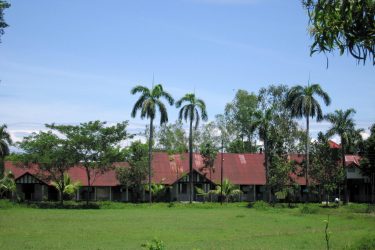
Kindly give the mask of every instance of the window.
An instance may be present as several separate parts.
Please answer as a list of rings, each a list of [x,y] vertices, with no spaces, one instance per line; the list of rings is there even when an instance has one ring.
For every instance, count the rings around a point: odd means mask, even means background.
[[[187,192],[187,183],[180,183],[179,186],[179,192],[183,194],[186,194]]]

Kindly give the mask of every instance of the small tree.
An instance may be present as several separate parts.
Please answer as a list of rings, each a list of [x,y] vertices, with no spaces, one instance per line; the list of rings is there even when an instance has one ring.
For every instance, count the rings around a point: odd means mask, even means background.
[[[86,199],[86,203],[88,204],[90,199],[91,186],[97,175],[101,174],[113,167],[112,166],[113,162],[120,161],[122,157],[119,147],[119,143],[128,138],[129,136],[126,131],[128,123],[127,121],[111,126],[106,126],[106,122],[102,122],[97,120],[98,121],[91,121],[87,123],[82,123],[76,126],[72,125],[54,125],[56,124],[47,125],[47,127],[58,132],[64,136],[69,143],[69,144],[73,149],[71,156],[75,163],[82,165],[86,172],[88,187]]]
[[[133,192],[133,201],[138,202],[140,198],[142,192],[148,175],[148,145],[144,144],[139,141],[134,141],[136,142],[132,142],[131,146],[125,150],[125,159],[128,163],[130,167],[116,167],[116,177],[123,186],[130,188]]]
[[[232,199],[232,200],[236,199],[236,196],[238,199],[242,192],[237,185],[232,184],[228,179],[224,179],[223,184],[222,186],[218,185],[217,184],[216,189],[211,191],[211,193],[215,194],[218,196],[222,195],[224,196],[219,198],[221,199],[223,199],[227,202]]]
[[[276,155],[271,158],[270,164],[269,175],[269,183],[270,187],[274,192],[275,193],[281,192],[287,194],[288,194],[290,190],[289,188],[294,186],[294,181],[292,177],[291,179],[291,174],[296,172],[296,167],[294,163],[283,157],[277,156]]]
[[[318,140],[312,144],[312,165],[311,169],[310,174],[313,179],[318,182],[320,186],[323,190],[326,196],[326,205],[328,205],[329,196],[338,188],[339,184],[343,181],[344,175],[344,170],[340,164],[340,153],[338,149],[331,149],[328,143],[328,138],[320,132],[318,135]]]
[[[68,196],[70,198],[75,194],[81,185],[82,184],[78,181],[79,182],[73,182],[68,173],[64,173],[63,178],[63,180],[59,180],[58,182],[54,182],[54,180],[51,184],[57,188],[55,189],[62,190],[63,194]]]
[[[59,184],[56,187],[60,195],[59,197],[61,205],[63,204],[63,198],[65,186],[64,179],[64,173],[74,166],[76,162],[73,156],[74,149],[68,140],[59,137],[51,131],[34,133],[27,137],[26,136],[20,144],[19,142],[19,147],[25,152],[18,156],[18,160],[27,166],[30,164],[38,164],[38,174],[47,181],[52,181]]]

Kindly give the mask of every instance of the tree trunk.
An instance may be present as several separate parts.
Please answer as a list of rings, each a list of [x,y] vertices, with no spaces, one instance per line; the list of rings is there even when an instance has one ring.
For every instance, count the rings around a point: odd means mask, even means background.
[[[193,151],[192,153],[193,147],[193,136],[192,125],[193,121],[194,120],[190,119],[190,123],[189,138],[189,172],[190,170],[189,177],[190,188],[189,197],[189,202],[192,203],[193,195]]]
[[[264,157],[265,165],[266,177],[266,181],[267,197],[269,203],[271,202],[272,198],[271,190],[269,180],[269,155],[268,150],[269,152],[268,144],[268,140],[267,133],[265,130],[264,137]]]
[[[60,182],[61,182],[59,193],[60,191],[60,205],[63,206],[63,197],[65,185],[64,187],[65,184],[64,181],[64,176],[62,172],[62,174],[60,173],[61,174],[60,178]]]
[[[90,171],[89,167],[85,167],[87,176],[88,186],[87,194],[86,199],[86,205],[89,205],[89,203],[91,192],[91,180]]]
[[[307,191],[306,196],[306,201],[309,202],[310,200],[310,196],[309,181],[309,177],[308,173],[309,169],[309,157],[310,145],[309,128],[309,115],[310,115],[309,113],[306,117],[306,172],[305,170],[306,187]]]
[[[149,196],[149,200],[150,206],[152,202],[151,185],[151,175],[152,165],[151,167],[152,161],[152,149],[153,131],[153,120],[151,117],[150,122],[150,127],[149,144],[149,151],[148,168],[149,175],[148,178]]]
[[[345,143],[343,137],[341,137],[341,143],[342,161],[342,166],[344,173],[344,204],[347,204],[349,201],[348,187],[347,174],[346,166],[345,161]]]

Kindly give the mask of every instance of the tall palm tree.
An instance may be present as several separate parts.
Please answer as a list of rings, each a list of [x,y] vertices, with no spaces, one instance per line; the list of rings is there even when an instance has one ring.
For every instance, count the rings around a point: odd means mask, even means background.
[[[11,137],[9,133],[7,131],[7,127],[4,123],[1,127],[0,125],[0,178],[1,176],[2,178],[4,169],[3,170],[4,160],[5,156],[9,155],[10,149],[9,151],[9,147],[12,143]]]
[[[317,122],[323,120],[323,113],[321,107],[319,103],[313,96],[320,96],[326,106],[330,105],[331,100],[328,94],[323,90],[319,84],[309,84],[306,86],[302,86],[298,85],[293,87],[288,91],[286,99],[286,107],[290,109],[293,117],[299,118],[306,117],[306,139],[307,137],[306,146],[306,169],[305,174],[306,182],[306,186],[308,190],[307,195],[307,201],[309,201],[309,176],[308,178],[309,164],[310,141],[309,132],[309,119],[316,117]]]
[[[188,93],[176,102],[176,107],[181,108],[179,112],[179,118],[180,120],[184,119],[187,123],[189,120],[189,167],[190,175],[189,179],[190,185],[189,200],[192,204],[193,188],[193,169],[192,165],[193,161],[192,157],[193,145],[193,122],[195,122],[194,127],[195,131],[198,127],[200,120],[207,121],[208,119],[206,108],[204,101],[198,98],[192,93]],[[184,102],[188,103],[182,107],[181,107]]]
[[[141,95],[134,105],[131,115],[134,119],[139,109],[142,120],[144,118],[150,119],[149,149],[148,169],[149,173],[148,180],[149,190],[151,190],[151,186],[152,154],[153,130],[153,123],[157,113],[157,107],[160,114],[160,125],[168,122],[168,115],[167,110],[164,104],[160,99],[162,98],[166,99],[169,104],[172,105],[174,104],[174,100],[172,96],[167,92],[163,88],[161,84],[158,84],[150,89],[146,87],[142,86],[136,86],[131,90],[131,94],[141,93]],[[149,202],[152,203],[152,194],[153,193],[149,192]]]
[[[345,168],[345,155],[346,147],[351,143],[353,133],[356,133],[355,124],[353,117],[353,115],[357,112],[353,109],[349,109],[344,111],[342,110],[335,110],[335,112],[326,115],[325,118],[327,120],[331,123],[331,126],[327,132],[327,134],[329,137],[336,134],[340,136],[341,142],[342,168],[343,167],[345,175],[344,194],[344,203],[348,203],[349,199],[347,187],[347,180]]]

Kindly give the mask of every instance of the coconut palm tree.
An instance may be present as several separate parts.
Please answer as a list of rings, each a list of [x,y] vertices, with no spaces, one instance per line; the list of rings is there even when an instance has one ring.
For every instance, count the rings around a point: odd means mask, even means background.
[[[319,103],[313,96],[320,96],[326,106],[330,105],[331,100],[328,94],[323,90],[319,84],[309,84],[306,86],[302,86],[298,85],[293,87],[288,91],[286,99],[286,107],[290,109],[293,117],[299,118],[306,117],[306,139],[307,137],[306,146],[306,168],[305,170],[306,186],[308,190],[307,195],[307,200],[309,200],[309,176],[308,178],[309,164],[310,141],[309,132],[309,119],[316,117],[317,122],[323,120],[323,113],[321,107]]]
[[[168,115],[167,110],[164,104],[160,99],[162,98],[166,99],[169,104],[172,105],[174,104],[174,100],[172,96],[167,92],[163,88],[161,84],[158,84],[150,89],[146,87],[142,86],[136,86],[131,90],[131,94],[141,93],[141,95],[134,105],[131,115],[134,119],[139,109],[141,118],[146,118],[150,119],[150,123],[149,144],[149,153],[148,166],[149,176],[148,180],[149,190],[151,190],[151,172],[152,168],[151,164],[152,160],[152,153],[153,131],[153,123],[157,113],[158,108],[160,115],[160,125],[168,122]],[[149,191],[149,202],[152,203],[152,195]]]
[[[192,204],[193,188],[193,166],[192,168],[193,161],[192,157],[193,145],[193,124],[195,121],[194,128],[195,131],[198,127],[200,119],[207,122],[208,118],[206,110],[206,106],[203,100],[196,98],[195,94],[189,93],[176,102],[176,107],[181,108],[179,112],[179,118],[180,120],[184,119],[187,123],[189,120],[189,167],[190,175],[189,179],[190,185],[189,200]],[[182,107],[181,107],[183,103],[188,103]]]
[[[346,147],[352,143],[352,137],[353,133],[356,133],[355,124],[353,117],[353,115],[357,112],[353,109],[349,109],[344,111],[342,110],[336,110],[332,113],[326,115],[325,118],[327,120],[331,123],[331,126],[327,132],[327,136],[339,135],[341,142],[342,168],[345,170],[345,155]],[[349,200],[347,186],[347,181],[346,172],[344,170],[345,175],[344,194],[344,201],[346,204]]]
[[[3,171],[4,159],[9,153],[10,152],[9,147],[12,143],[11,137],[9,133],[7,131],[7,127],[4,123],[1,127],[0,125],[0,177],[4,176],[3,175]]]

